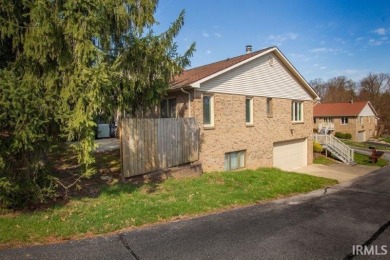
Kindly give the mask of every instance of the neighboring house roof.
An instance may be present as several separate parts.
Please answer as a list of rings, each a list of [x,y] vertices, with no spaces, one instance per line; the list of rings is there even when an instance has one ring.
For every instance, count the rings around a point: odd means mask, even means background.
[[[369,101],[362,101],[364,102],[360,102],[336,103],[323,103],[317,104],[314,106],[313,113],[314,117],[327,117],[348,116],[359,116],[363,109],[367,106],[371,109],[374,115],[377,116],[377,114],[375,110]]]
[[[172,82],[170,88],[174,89],[186,87],[190,87],[199,88],[201,83],[211,79],[231,70],[248,62],[272,52],[278,57],[287,68],[305,88],[307,92],[309,92],[314,99],[319,97],[306,81],[295,68],[279,50],[277,47],[271,47],[260,50],[249,53],[231,58],[206,65],[183,71],[180,75],[176,76]]]

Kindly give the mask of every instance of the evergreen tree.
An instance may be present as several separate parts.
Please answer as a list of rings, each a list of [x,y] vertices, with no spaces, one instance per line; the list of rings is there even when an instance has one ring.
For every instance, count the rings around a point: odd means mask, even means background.
[[[65,140],[80,140],[74,148],[78,153],[78,158],[81,168],[81,176],[86,177],[91,176],[94,172],[91,166],[94,161],[92,154],[93,149],[97,116],[112,115],[118,110],[133,113],[140,108],[155,105],[167,89],[169,80],[189,64],[189,60],[194,50],[194,44],[181,56],[177,51],[177,46],[174,40],[184,23],[184,10],[167,31],[159,35],[153,33],[152,28],[156,23],[154,16],[158,0],[85,0],[81,1],[47,0],[20,1],[16,0],[0,0],[0,34],[1,46],[7,46],[1,51],[0,82],[0,202],[9,206],[20,205],[25,201],[42,200],[50,194],[52,183],[45,173],[46,165],[46,156],[54,142]]]

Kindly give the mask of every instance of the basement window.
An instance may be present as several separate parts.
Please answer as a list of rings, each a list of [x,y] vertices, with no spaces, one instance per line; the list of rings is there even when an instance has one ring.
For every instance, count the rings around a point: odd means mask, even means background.
[[[227,171],[237,169],[246,167],[245,166],[245,151],[238,151],[234,152],[226,153],[225,154],[224,171],[225,169]]]

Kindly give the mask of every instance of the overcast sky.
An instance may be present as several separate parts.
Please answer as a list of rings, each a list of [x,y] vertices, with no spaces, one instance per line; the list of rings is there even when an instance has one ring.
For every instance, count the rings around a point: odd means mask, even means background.
[[[186,12],[185,25],[176,40],[182,53],[192,42],[196,42],[197,50],[192,60],[192,68],[245,53],[245,46],[251,43],[254,51],[271,46],[277,46],[307,80],[321,78],[325,80],[337,76],[346,76],[354,80],[359,80],[370,72],[378,72],[390,73],[390,1],[330,0],[225,0],[221,1],[213,0],[160,0],[156,14],[156,18],[160,24],[155,31],[160,32],[168,27],[184,8]]]

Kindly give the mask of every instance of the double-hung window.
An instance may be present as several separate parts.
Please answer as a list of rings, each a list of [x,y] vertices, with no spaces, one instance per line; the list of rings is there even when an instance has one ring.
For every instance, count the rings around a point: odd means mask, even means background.
[[[161,101],[160,108],[160,117],[163,118],[175,118],[176,116],[176,98],[171,98],[173,99],[165,99]]]
[[[292,122],[303,122],[303,102],[296,101],[292,101],[291,116]]]
[[[213,96],[209,95],[203,95],[203,123],[205,127],[213,127],[214,125],[214,100]]]
[[[253,98],[246,98],[245,107],[245,116],[246,124],[251,125],[249,124],[253,124]]]
[[[341,120],[341,124],[343,125],[347,125],[348,123],[348,117],[342,117]]]
[[[331,117],[326,117],[324,118],[323,118],[325,123],[332,123],[333,122],[333,118]]]

